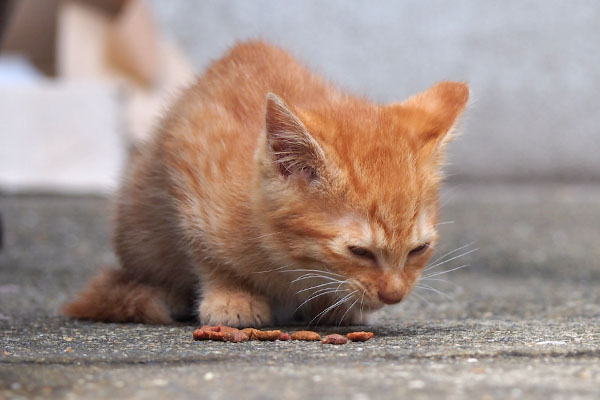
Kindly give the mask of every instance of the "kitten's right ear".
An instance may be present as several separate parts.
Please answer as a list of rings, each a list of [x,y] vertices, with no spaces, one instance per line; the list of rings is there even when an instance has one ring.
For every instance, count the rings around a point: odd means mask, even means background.
[[[281,174],[285,177],[295,174],[300,174],[310,181],[317,179],[324,160],[324,153],[320,145],[310,134],[302,122],[291,110],[280,97],[272,93],[268,93],[266,99],[266,137],[267,149],[272,159],[277,165]]]
[[[411,97],[399,106],[401,107],[411,109],[411,108],[421,110],[426,113],[426,117],[420,120],[422,127],[427,127],[421,133],[419,131],[421,144],[424,148],[430,148],[432,152],[438,152],[443,151],[447,144],[455,135],[454,128],[460,116],[466,107],[469,97],[469,88],[467,84],[460,82],[439,82],[427,90]]]

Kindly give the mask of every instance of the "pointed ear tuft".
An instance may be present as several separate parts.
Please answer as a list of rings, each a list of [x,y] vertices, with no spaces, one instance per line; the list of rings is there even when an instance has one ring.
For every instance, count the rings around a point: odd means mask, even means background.
[[[443,149],[448,142],[454,137],[454,128],[460,116],[466,107],[469,97],[469,88],[467,84],[458,82],[440,82],[423,92],[411,97],[402,104],[402,107],[420,110],[426,115],[426,129],[422,132],[417,133],[420,137],[423,146],[430,147],[431,142],[435,143],[435,148],[439,150]]]
[[[402,104],[406,106],[412,106],[428,110],[452,120],[456,119],[464,109],[469,98],[469,89],[467,84],[459,82],[439,82],[427,90],[411,97]]]
[[[282,99],[273,93],[269,93],[266,98],[266,121],[267,149],[283,176],[287,177],[293,174],[299,174],[310,180],[317,179],[319,170],[322,166],[324,161],[324,153],[321,147],[308,131],[302,122],[285,103]]]

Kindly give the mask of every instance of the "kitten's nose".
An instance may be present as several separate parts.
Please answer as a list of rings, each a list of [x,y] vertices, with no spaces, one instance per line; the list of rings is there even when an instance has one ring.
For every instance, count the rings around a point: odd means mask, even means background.
[[[379,299],[384,303],[389,305],[391,304],[395,304],[399,302],[403,299],[404,295],[403,291],[397,291],[391,292],[379,291],[378,294]]]
[[[404,298],[406,293],[405,286],[400,276],[396,274],[391,273],[383,275],[379,283],[378,288],[378,296],[380,301],[386,304],[395,304],[399,302]]]

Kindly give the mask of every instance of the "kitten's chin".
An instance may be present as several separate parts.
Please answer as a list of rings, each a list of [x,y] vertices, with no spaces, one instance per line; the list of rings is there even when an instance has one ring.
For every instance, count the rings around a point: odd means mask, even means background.
[[[374,301],[368,301],[370,302],[365,301],[363,307],[363,313],[365,312],[371,314],[380,310],[385,306],[385,303],[384,303],[380,301],[376,300]]]
[[[354,311],[349,321],[349,325],[372,325],[377,323],[381,314],[381,309],[383,308],[384,304],[378,302],[376,303],[363,306],[362,312],[358,311]]]
[[[378,322],[380,313],[379,314],[379,310],[364,311],[364,309],[362,313],[357,313],[353,315],[350,321],[350,325],[363,325],[367,326],[376,324]]]

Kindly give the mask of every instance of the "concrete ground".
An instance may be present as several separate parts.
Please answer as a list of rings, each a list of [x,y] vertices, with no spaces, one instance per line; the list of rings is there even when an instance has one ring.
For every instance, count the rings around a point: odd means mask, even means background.
[[[386,310],[373,330],[376,336],[371,341],[338,346],[293,342],[248,342],[239,344],[192,341],[193,324],[167,327],[70,321],[58,315],[58,309],[100,265],[114,263],[109,240],[108,202],[100,198],[25,196],[0,196],[0,211],[4,220],[4,245],[0,257],[0,398],[159,398],[270,399],[468,398],[485,399],[530,398],[556,399],[569,398],[600,399],[600,187],[552,185],[454,185],[445,189],[440,254],[469,243],[479,250],[437,267],[447,271],[469,262],[471,266],[436,277],[445,280],[425,282],[444,294],[422,288],[401,305]],[[323,328],[322,332],[346,332],[346,328]]]

